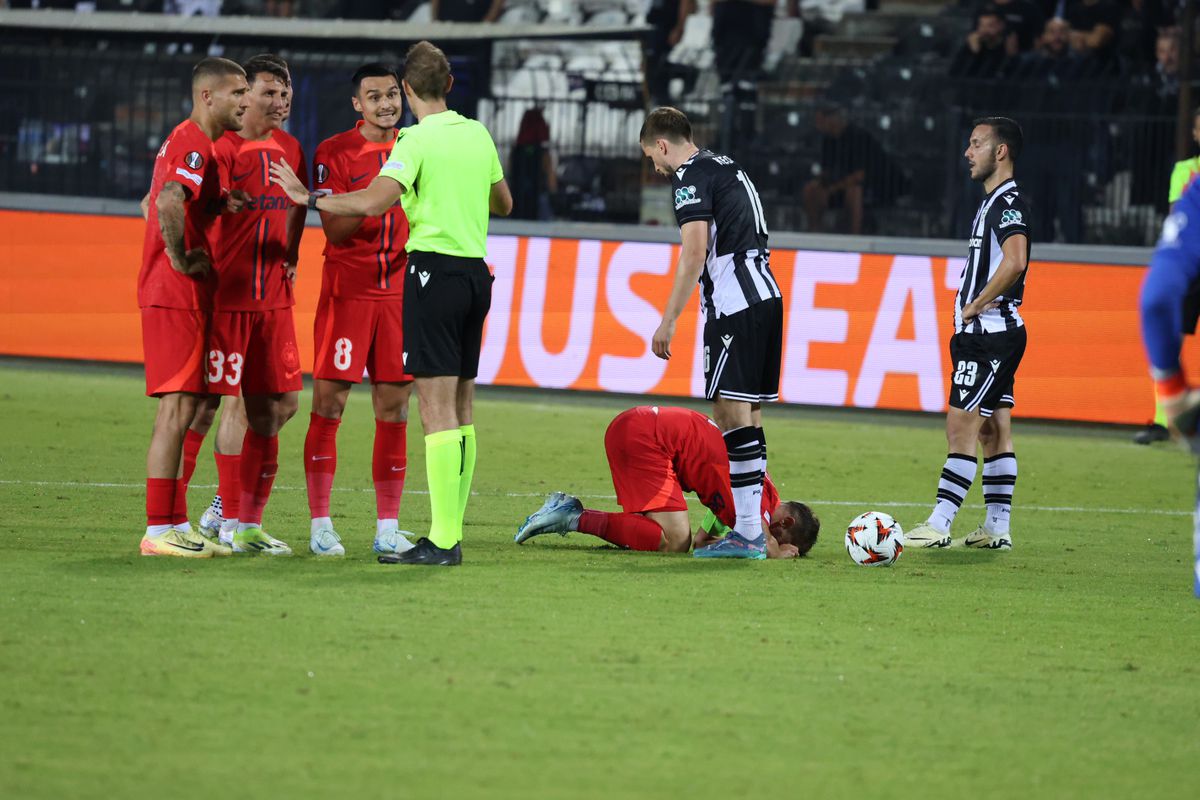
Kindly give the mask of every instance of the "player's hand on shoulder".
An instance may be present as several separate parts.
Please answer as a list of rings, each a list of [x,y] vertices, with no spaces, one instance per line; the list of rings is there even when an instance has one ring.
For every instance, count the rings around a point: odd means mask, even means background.
[[[244,210],[249,200],[249,195],[243,189],[234,189],[227,194],[225,210],[229,213],[239,213]]]
[[[272,182],[281,187],[293,202],[300,205],[306,204],[308,200],[308,189],[295,173],[286,160],[281,158],[278,162],[271,162],[270,170]]]

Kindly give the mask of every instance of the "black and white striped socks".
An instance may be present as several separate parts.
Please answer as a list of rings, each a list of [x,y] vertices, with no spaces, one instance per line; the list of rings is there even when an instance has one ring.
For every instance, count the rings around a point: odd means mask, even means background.
[[[942,532],[947,534],[975,478],[978,466],[976,457],[958,453],[949,453],[938,484],[935,507],[927,523]]]
[[[1003,534],[1009,533],[1012,500],[1018,471],[1015,453],[1005,452],[984,459],[982,482],[986,507],[984,528],[990,533]]]
[[[728,431],[723,434],[729,460],[731,485],[736,517],[735,532],[748,541],[760,541],[762,534],[761,512],[763,477],[765,466],[765,444],[760,428],[749,426]]]

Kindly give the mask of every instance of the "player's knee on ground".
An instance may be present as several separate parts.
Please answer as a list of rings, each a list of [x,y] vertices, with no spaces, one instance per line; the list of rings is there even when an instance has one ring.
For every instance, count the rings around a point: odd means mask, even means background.
[[[692,535],[689,518],[686,511],[651,511],[644,513],[645,517],[659,526],[662,531],[659,549],[663,552],[679,552],[686,553],[691,549]]]

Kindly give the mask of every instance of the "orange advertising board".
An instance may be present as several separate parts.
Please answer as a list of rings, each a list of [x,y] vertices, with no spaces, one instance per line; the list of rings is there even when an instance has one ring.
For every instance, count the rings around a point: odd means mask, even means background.
[[[485,328],[480,383],[644,394],[701,396],[703,387],[701,330],[695,305],[679,322],[669,363],[655,358],[648,347],[670,289],[678,246],[654,243],[491,236],[488,259],[496,277],[492,310]],[[772,267],[785,298],[785,334],[781,386],[783,402],[940,412],[946,408],[951,305],[963,261],[953,258],[779,249],[772,252]],[[141,361],[141,340],[135,290],[144,222],[129,217],[0,211],[0,354],[129,362]],[[1137,298],[1144,267],[1037,261],[1035,250],[1022,311],[1029,328],[1029,346],[1016,383],[1017,416],[1139,424],[1152,416],[1152,396],[1139,332]],[[305,369],[312,364],[312,321],[320,285],[322,233],[309,227],[304,238],[297,287],[297,326]],[[1200,373],[1200,360],[1189,354],[1193,374]]]

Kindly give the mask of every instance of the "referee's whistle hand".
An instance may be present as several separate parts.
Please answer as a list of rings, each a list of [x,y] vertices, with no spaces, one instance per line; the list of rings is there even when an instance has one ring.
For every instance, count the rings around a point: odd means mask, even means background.
[[[272,162],[270,166],[271,181],[282,188],[289,198],[298,205],[305,205],[308,200],[308,191],[304,184],[297,176],[285,159],[281,159],[277,162]]]

